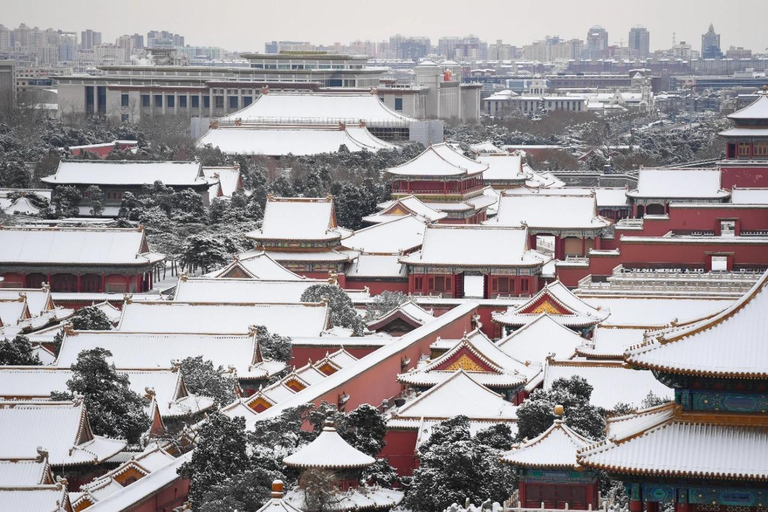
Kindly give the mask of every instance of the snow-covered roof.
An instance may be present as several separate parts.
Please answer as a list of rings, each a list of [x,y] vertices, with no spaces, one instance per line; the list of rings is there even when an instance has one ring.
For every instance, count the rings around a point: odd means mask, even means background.
[[[378,277],[395,278],[407,278],[407,272],[405,266],[399,261],[401,257],[399,254],[369,254],[361,253],[356,255],[346,272],[347,278],[374,278]]]
[[[729,193],[721,188],[721,169],[640,169],[638,173],[637,189],[626,192],[629,197],[638,198],[661,198],[698,199],[721,199],[729,197]]]
[[[642,341],[644,334],[649,328],[643,327],[628,327],[605,325],[601,324],[596,326],[589,341],[585,340],[583,346],[577,347],[577,355],[592,359],[608,359],[623,360],[623,354],[628,347]]]
[[[205,176],[210,182],[218,181],[224,197],[230,197],[236,192],[242,190],[241,174],[240,173],[239,166],[232,167],[226,166],[228,167],[204,167],[203,170]]]
[[[488,164],[476,161],[468,158],[445,143],[432,144],[415,158],[399,166],[387,169],[386,173],[396,176],[440,177],[444,176],[459,177],[466,177],[481,173],[488,169]]]
[[[221,303],[215,304],[154,301],[156,302],[132,302],[124,304],[122,317],[117,327],[117,331],[132,332],[160,333],[233,334],[247,334],[254,325],[267,327],[269,332],[287,336],[318,336],[328,325],[328,306],[320,303],[276,304]]]
[[[41,209],[33,205],[31,201],[26,197],[22,196],[6,205],[0,203],[0,207],[5,214],[10,215],[18,214],[21,215],[36,215],[40,213]]]
[[[117,510],[125,510],[153,495],[173,482],[181,478],[178,472],[179,467],[191,459],[192,451],[177,458],[165,465],[154,470],[149,474],[120,489],[115,489],[87,509],[92,512],[109,512]]]
[[[9,487],[0,487],[0,510],[60,512],[69,512],[71,509],[66,487],[59,483],[54,484],[37,486]]]
[[[727,116],[730,119],[738,121],[743,120],[768,120],[768,95],[764,94],[761,94],[758,99],[745,107]]]
[[[470,145],[470,149],[475,153],[480,155],[497,154],[506,154],[506,151],[496,146],[491,142],[486,141],[481,143],[475,144]]]
[[[358,468],[370,466],[375,462],[374,458],[358,450],[347,443],[337,432],[333,425],[325,425],[319,436],[313,441],[296,452],[283,459],[283,464],[290,467],[299,468],[318,468],[337,469]]]
[[[650,328],[664,326],[673,321],[680,322],[693,320],[697,318],[710,316],[734,303],[732,299],[707,299],[620,297],[582,297],[583,302],[596,309],[611,313],[603,322],[605,326],[630,326]]]
[[[209,130],[196,144],[201,147],[209,144],[220,149],[224,154],[247,155],[284,156],[291,154],[297,156],[314,155],[324,153],[336,153],[343,144],[350,152],[389,150],[396,147],[372,135],[365,126],[323,125],[306,125],[302,126],[286,125],[284,126],[257,126],[223,127]]]
[[[546,313],[557,322],[568,327],[583,327],[596,324],[604,320],[609,315],[610,311],[594,307],[573,293],[558,280],[548,284],[522,305],[517,305],[509,307],[506,312],[493,313],[492,320],[503,325],[518,326],[527,324],[538,318],[542,313]]]
[[[248,238],[259,240],[329,240],[340,239],[341,235],[333,229],[337,227],[332,198],[284,198],[268,197],[265,209],[262,227],[246,234]]]
[[[508,195],[503,193],[499,202],[498,213],[494,219],[485,222],[490,225],[517,226],[526,225],[530,228],[539,229],[547,228],[568,229],[601,229],[609,225],[610,221],[598,215],[595,195],[576,195],[550,194],[545,190],[537,193]]]
[[[625,353],[625,360],[635,367],[651,369],[656,371],[717,377],[764,378],[768,375],[768,347],[762,340],[768,329],[768,318],[765,313],[768,309],[768,295],[765,291],[768,280],[767,271],[756,284],[740,299],[716,315],[681,327],[672,327],[662,331],[648,340],[632,347]]]
[[[53,185],[87,185],[92,184],[110,186],[124,185],[131,186],[151,185],[156,181],[161,181],[164,185],[177,187],[186,186],[192,187],[199,186],[207,186],[209,181],[205,176],[199,163],[195,162],[154,162],[132,161],[96,160],[60,161],[56,174],[40,179],[44,182]]]
[[[423,325],[435,319],[433,313],[424,309],[411,300],[408,301],[385,313],[377,319],[369,321],[367,325],[370,330],[375,330],[387,324],[397,318],[402,318],[407,320],[414,325]]]
[[[740,188],[734,187],[731,191],[731,202],[735,204],[755,204],[764,205],[768,204],[768,188]]]
[[[438,419],[448,419],[460,415],[464,415],[471,419],[502,420],[515,421],[517,417],[517,407],[504,399],[502,395],[497,394],[478,382],[469,374],[462,369],[458,369],[454,374],[441,383],[436,385],[396,410],[393,414],[393,418]]]
[[[523,164],[523,169],[527,177],[526,186],[533,187],[537,187],[550,189],[555,188],[564,187],[565,183],[550,172],[536,171],[528,164]]]
[[[412,215],[407,215],[385,222],[380,223],[354,232],[352,236],[345,238],[341,243],[343,247],[368,253],[380,253],[395,254],[411,250],[421,245],[423,240],[426,223]]]
[[[538,436],[513,447],[501,456],[502,461],[518,467],[571,469],[579,469],[580,466],[577,461],[577,450],[593,443],[594,442],[582,436],[567,426],[562,419],[556,419],[553,424],[544,432]]]
[[[236,256],[234,261],[222,269],[212,274],[212,277],[249,277],[255,279],[280,281],[299,280],[307,279],[294,273],[285,268],[263,251],[249,251]]]
[[[26,487],[49,484],[52,484],[50,469],[49,465],[46,459],[42,457],[27,459],[10,459],[0,460],[0,487]]]
[[[651,371],[640,371],[629,369],[620,361],[561,361],[549,360],[545,368],[543,388],[547,390],[551,389],[553,382],[560,378],[570,378],[577,375],[584,378],[593,388],[590,403],[595,406],[610,410],[620,403],[638,406],[652,391],[655,396],[667,400],[672,400],[674,395],[673,390],[658,381]]]
[[[302,512],[302,510],[288,503],[283,497],[283,481],[274,481],[272,485],[272,497],[256,512]]]
[[[519,155],[497,154],[488,156],[478,156],[477,160],[488,165],[488,169],[483,172],[483,181],[490,181],[526,180],[527,176],[522,167],[522,157]],[[498,153],[505,153],[499,150]]]
[[[542,265],[542,260],[532,255],[528,248],[528,234],[525,228],[494,226],[462,225],[429,225],[425,230],[421,249],[402,258],[402,262],[412,265],[436,265],[516,267],[521,266],[535,267]]]
[[[112,323],[115,324],[119,321],[122,314],[121,310],[116,307],[106,300],[92,306],[103,312]]]
[[[174,298],[174,302],[213,303],[251,303],[300,303],[302,294],[310,287],[319,284],[327,284],[327,281],[313,279],[280,281],[245,278],[241,279],[231,278],[214,279],[210,278],[180,278],[177,283]]]
[[[572,330],[562,325],[544,311],[535,319],[497,342],[498,347],[506,353],[518,360],[527,361],[543,364],[547,357],[551,354],[560,359],[570,359],[575,353],[575,348],[584,343],[585,339],[578,335]]]
[[[415,120],[390,109],[375,95],[370,93],[314,92],[271,92],[263,94],[250,105],[223,118],[223,122],[235,122],[239,120],[244,124],[254,123],[269,124],[287,123],[294,124],[333,124],[342,123],[355,125],[363,121],[367,126],[378,127],[407,127]]]
[[[618,473],[679,478],[701,478],[721,480],[735,480],[741,483],[751,480],[768,481],[768,470],[764,454],[768,452],[768,430],[762,425],[737,425],[725,424],[704,418],[690,417],[675,407],[672,417],[668,414],[657,414],[645,417],[643,421],[635,422],[634,428],[623,428],[620,433],[604,441],[579,450],[578,461],[583,465]]]
[[[347,512],[373,509],[382,510],[393,510],[402,500],[405,494],[401,491],[377,486],[357,486],[336,494],[333,500],[326,508],[331,512]],[[299,489],[293,489],[286,494],[285,500],[293,509],[307,510],[311,509],[311,505],[306,505],[306,493]],[[279,508],[279,512],[286,510]]]
[[[529,364],[506,353],[479,330],[475,330],[465,336],[444,353],[433,360],[429,361],[406,373],[398,374],[397,379],[402,383],[423,387],[436,385],[454,377],[456,370],[460,369],[466,372],[478,383],[490,388],[512,389],[523,385],[541,371],[541,364]]]
[[[0,232],[0,264],[24,264],[121,265],[145,265],[163,260],[165,255],[149,253],[143,231],[134,229],[84,228],[55,228],[1,227]]]
[[[29,318],[30,314],[27,304],[23,297],[19,297],[16,299],[4,300],[0,300],[0,326],[12,326],[17,324],[23,320]]]
[[[109,350],[113,355],[109,358],[119,370],[146,370],[171,368],[175,362],[190,357],[202,356],[204,360],[210,360],[216,367],[221,366],[226,370],[233,366],[240,378],[267,378],[267,372],[260,369],[257,354],[257,344],[254,336],[246,335],[235,336],[230,335],[188,334],[170,333],[166,334],[130,333],[111,331],[76,331],[71,335],[65,335],[56,363],[58,367],[68,368],[77,361],[77,357],[81,351],[100,347]]]
[[[127,443],[123,440],[113,439],[92,435],[83,403],[63,402],[29,402],[7,401],[0,403],[0,459],[29,458],[38,455],[37,448],[39,447],[48,452],[48,461],[53,467],[92,464],[98,464],[124,449]]]
[[[435,209],[427,205],[415,196],[411,195],[384,202],[378,205],[382,210],[362,218],[363,221],[373,223],[379,223],[409,215],[414,215],[421,219],[432,222],[440,220],[446,217],[447,213]]]

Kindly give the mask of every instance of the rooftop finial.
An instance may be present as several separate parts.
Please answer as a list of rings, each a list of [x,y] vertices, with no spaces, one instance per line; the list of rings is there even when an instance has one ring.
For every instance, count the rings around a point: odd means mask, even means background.
[[[284,494],[284,485],[283,481],[279,480],[273,480],[271,487],[272,491],[271,496],[276,499],[282,499]]]
[[[554,414],[557,418],[561,420],[564,414],[564,407],[559,404],[554,406]]]

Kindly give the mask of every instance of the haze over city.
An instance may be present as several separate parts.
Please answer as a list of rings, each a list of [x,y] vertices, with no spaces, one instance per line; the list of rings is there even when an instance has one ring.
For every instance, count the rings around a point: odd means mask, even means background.
[[[736,0],[725,3],[717,0],[651,0],[633,3],[618,3],[607,0],[554,0],[544,3],[491,0],[474,5],[447,2],[395,0],[382,4],[343,0],[330,3],[301,0],[290,2],[255,2],[248,0],[229,0],[213,3],[202,0],[138,0],[128,3],[105,2],[97,0],[68,0],[65,9],[59,0],[38,0],[33,2],[7,2],[2,11],[3,22],[7,27],[25,23],[30,26],[78,31],[90,28],[102,31],[106,39],[111,40],[125,33],[146,32],[157,27],[186,35],[188,44],[223,47],[235,51],[262,51],[264,42],[272,40],[310,41],[316,44],[346,43],[355,40],[379,41],[397,33],[409,36],[425,36],[435,40],[443,36],[463,36],[471,33],[487,41],[501,40],[519,46],[548,35],[558,35],[563,38],[583,37],[592,25],[601,25],[609,31],[611,44],[624,40],[631,26],[641,24],[650,30],[652,50],[671,47],[674,32],[677,40],[695,44],[711,22],[721,34],[723,47],[742,46],[760,52],[768,48],[768,33],[763,22],[768,14],[768,3],[762,0]]]

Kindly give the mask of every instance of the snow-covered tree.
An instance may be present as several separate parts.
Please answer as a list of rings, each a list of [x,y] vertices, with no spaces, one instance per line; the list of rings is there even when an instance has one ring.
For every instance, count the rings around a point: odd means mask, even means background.
[[[93,216],[100,216],[104,210],[104,200],[105,196],[99,185],[91,185],[85,190],[86,201],[90,208],[90,214]]]
[[[290,338],[275,333],[271,334],[265,326],[257,326],[257,340],[259,344],[263,358],[287,363],[291,361],[292,357],[292,343]]]
[[[230,403],[235,399],[236,382],[233,375],[220,366],[216,368],[210,360],[204,360],[202,356],[184,358],[181,362],[181,370],[187,390],[193,394],[213,398],[220,407]]]
[[[81,351],[76,362],[70,367],[74,374],[66,384],[70,392],[82,394],[88,412],[91,426],[95,434],[127,439],[129,443],[136,443],[150,426],[150,419],[145,411],[148,400],[134,392],[130,387],[129,376],[116,372],[115,365],[106,361],[113,354],[102,347]]]
[[[197,431],[197,442],[190,461],[186,462],[179,468],[178,473],[190,479],[189,499],[195,509],[206,502],[205,496],[214,486],[222,484],[228,479],[242,474],[253,467],[248,452],[248,439],[245,429],[245,419],[240,417],[231,419],[220,413],[213,413],[208,416],[206,421],[202,423]]]
[[[202,268],[203,272],[206,273],[211,269],[224,265],[228,260],[227,254],[221,242],[208,234],[197,234],[188,237],[181,248],[180,260],[183,267],[189,268],[193,270],[198,267]]]
[[[27,336],[19,334],[9,341],[7,338],[0,339],[0,365],[40,365],[42,364],[37,355],[33,353],[31,344]]]
[[[509,497],[515,489],[517,480],[511,467],[500,463],[501,450],[485,444],[476,438],[472,438],[469,428],[469,420],[462,415],[434,426],[429,440],[419,447],[420,466],[415,470],[411,481],[406,490],[404,506],[416,512],[427,512],[444,510],[453,503],[463,503],[468,499],[476,504],[488,500],[501,502]]]
[[[318,284],[310,287],[305,290],[301,297],[301,302],[320,302],[327,299],[329,307],[332,325],[353,329],[353,336],[362,336],[364,331],[365,325],[363,320],[357,312],[349,296],[339,286]]]
[[[377,319],[408,301],[409,299],[408,295],[399,291],[390,291],[386,290],[375,296],[373,302],[367,306],[366,315],[366,319],[369,321]]]
[[[111,330],[113,326],[109,319],[103,311],[94,306],[86,306],[79,309],[71,319],[69,320],[75,330]]]
[[[55,209],[55,213],[58,218],[67,217],[77,217],[79,214],[79,206],[82,200],[82,196],[80,192],[76,187],[67,185],[63,186],[56,186],[53,196],[52,203]]]
[[[229,477],[221,483],[212,485],[205,493],[201,504],[197,505],[194,510],[201,512],[257,512],[271,497],[271,483],[275,480],[284,478],[282,473],[253,465],[250,469]]]
[[[10,188],[27,188],[30,186],[31,178],[30,174],[23,161],[9,161],[0,166],[0,185]]]
[[[556,405],[563,405],[565,412],[565,421],[567,425],[579,433],[589,438],[597,440],[603,438],[605,434],[605,420],[600,411],[589,403],[593,387],[585,379],[579,376],[574,376],[568,379],[562,378],[554,381],[550,390],[535,390],[518,409],[518,440],[532,439],[545,431],[555,420],[554,409]]]

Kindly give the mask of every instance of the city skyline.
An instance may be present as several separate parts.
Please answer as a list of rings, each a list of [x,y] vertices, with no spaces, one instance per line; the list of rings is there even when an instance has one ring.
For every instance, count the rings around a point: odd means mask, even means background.
[[[702,36],[712,22],[721,39],[723,51],[731,46],[750,48],[757,54],[768,49],[768,33],[761,29],[760,23],[768,14],[768,4],[757,0],[740,0],[734,3],[739,9],[729,9],[729,16],[724,18],[720,3],[710,0],[663,5],[664,16],[658,17],[658,9],[643,9],[629,17],[613,11],[610,3],[603,0],[586,0],[577,5],[559,0],[551,3],[546,15],[532,5],[519,5],[510,10],[497,1],[488,2],[474,23],[466,23],[466,17],[448,9],[435,9],[428,5],[414,5],[398,0],[390,2],[391,11],[409,13],[398,18],[378,12],[374,24],[369,13],[360,12],[359,4],[343,0],[332,10],[318,8],[317,4],[301,1],[288,5],[256,5],[239,0],[229,0],[225,13],[233,9],[244,15],[222,22],[223,30],[211,27],[210,17],[197,17],[192,6],[202,3],[197,0],[164,2],[160,4],[137,0],[137,9],[124,12],[119,16],[106,15],[114,12],[95,0],[74,0],[66,13],[56,12],[54,0],[40,0],[31,4],[15,4],[6,7],[0,23],[10,28],[26,23],[29,27],[50,28],[79,32],[89,29],[102,32],[104,42],[112,42],[124,34],[143,33],[159,28],[184,35],[188,44],[195,46],[216,46],[235,51],[263,51],[265,42],[273,40],[296,40],[328,45],[338,42],[344,44],[357,40],[382,41],[396,34],[429,37],[434,46],[440,37],[463,36],[471,33],[490,43],[500,39],[505,43],[520,46],[550,36],[585,39],[588,31],[594,25],[604,26],[608,32],[610,45],[627,44],[630,28],[641,24],[650,31],[650,51],[672,48],[673,32],[677,42],[685,41],[698,50]],[[482,13],[502,7],[509,10],[510,16],[483,17]],[[285,17],[301,4],[305,18]],[[272,18],[268,24],[252,24],[267,15]],[[149,5],[156,15],[149,20],[144,9]],[[659,0],[651,0],[646,6],[663,6]],[[338,14],[341,10],[345,12],[342,23]],[[553,10],[560,11],[560,15],[551,16]],[[515,23],[516,18],[526,22]]]

